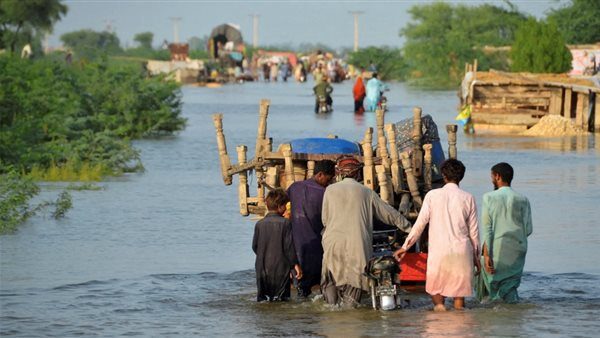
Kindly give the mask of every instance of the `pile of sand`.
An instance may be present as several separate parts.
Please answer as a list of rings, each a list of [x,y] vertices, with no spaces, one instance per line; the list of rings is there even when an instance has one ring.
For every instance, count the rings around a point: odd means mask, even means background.
[[[547,115],[542,117],[538,123],[523,133],[523,135],[532,136],[552,137],[563,136],[582,135],[588,133],[575,126],[570,119],[557,115]]]

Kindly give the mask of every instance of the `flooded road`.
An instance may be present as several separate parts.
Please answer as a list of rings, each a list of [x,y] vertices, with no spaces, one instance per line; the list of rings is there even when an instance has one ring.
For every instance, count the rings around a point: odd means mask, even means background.
[[[72,191],[74,208],[60,221],[41,215],[24,224],[17,233],[0,236],[0,333],[19,336],[131,335],[152,336],[391,336],[399,335],[418,336],[596,336],[600,326],[600,269],[595,255],[600,247],[600,190],[600,143],[592,136],[545,139],[458,135],[458,155],[468,168],[462,187],[476,196],[479,205],[483,194],[492,189],[488,168],[500,161],[510,162],[515,168],[514,188],[530,198],[534,223],[520,295],[524,299],[519,305],[480,305],[470,301],[465,312],[432,313],[427,296],[406,294],[412,304],[405,310],[381,313],[366,306],[357,310],[333,310],[319,300],[281,304],[255,304],[254,256],[250,247],[255,220],[238,215],[236,184],[226,187],[221,179],[211,114],[221,111],[230,155],[235,158],[235,145],[246,144],[253,151],[260,98],[272,100],[267,132],[276,145],[295,138],[333,134],[352,140],[360,140],[366,127],[376,125],[373,112],[357,118],[352,112],[351,82],[334,87],[334,112],[326,117],[314,115],[310,84],[282,83],[250,84],[212,88],[184,87],[184,116],[188,118],[188,128],[177,136],[135,142],[147,171],[101,182],[102,191]],[[455,92],[421,92],[395,83],[388,94],[390,110],[385,121],[394,122],[410,116],[413,105],[421,106],[439,124],[443,147],[447,144],[444,125],[453,121],[458,101]],[[41,200],[57,194],[57,185],[46,185]],[[251,188],[256,180],[250,176]]]

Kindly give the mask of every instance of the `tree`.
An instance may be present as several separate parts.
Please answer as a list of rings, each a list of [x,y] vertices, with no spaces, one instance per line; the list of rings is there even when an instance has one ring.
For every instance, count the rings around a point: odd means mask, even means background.
[[[204,37],[200,38],[196,36],[194,36],[188,39],[188,42],[190,51],[206,51],[207,46],[208,36],[205,35]]]
[[[553,10],[548,16],[548,20],[554,22],[564,37],[567,43],[574,44],[578,44],[595,43],[600,41],[600,1],[594,0],[571,0],[570,4],[566,5],[561,8]]]
[[[26,44],[30,42],[35,34],[50,33],[52,30],[54,23],[61,19],[68,11],[67,6],[63,5],[60,0],[29,0],[25,1],[19,0],[0,0],[0,50],[8,47],[11,52],[15,51],[18,43]]]
[[[349,54],[348,63],[362,69],[367,69],[372,62],[375,65],[380,78],[384,80],[387,79],[394,79],[398,80],[404,77],[405,63],[402,57],[400,50],[387,47],[368,47]]]
[[[511,70],[519,72],[523,71],[537,73],[562,73],[571,70],[572,55],[567,47],[564,39],[553,22],[536,21],[535,19],[530,19],[522,24],[516,33],[515,41],[512,47],[510,55],[512,60]]]
[[[116,54],[122,52],[119,44],[119,40],[115,33],[105,31],[103,32],[97,32],[87,29],[63,34],[60,38],[63,43],[74,51],[77,56],[92,59],[93,59],[103,52],[109,54]]]
[[[152,32],[141,32],[143,33],[139,33],[134,36],[134,41],[138,42],[141,48],[148,49],[152,49],[153,36],[154,36]]]
[[[413,82],[423,85],[441,87],[451,87],[459,83],[462,75],[461,71],[464,64],[478,58],[481,69],[490,68],[502,68],[503,64],[499,60],[484,53],[482,48],[487,45],[498,46],[511,44],[514,38],[514,33],[518,27],[519,23],[527,19],[512,6],[508,9],[486,4],[478,6],[453,5],[441,2],[430,4],[413,6],[409,11],[413,19],[399,33],[406,38],[404,50],[404,55],[409,65]]]

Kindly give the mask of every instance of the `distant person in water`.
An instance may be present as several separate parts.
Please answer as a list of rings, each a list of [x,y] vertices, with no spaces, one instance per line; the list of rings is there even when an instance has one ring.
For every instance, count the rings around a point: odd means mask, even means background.
[[[480,301],[486,299],[490,301],[501,300],[510,303],[518,302],[517,289],[520,285],[528,244],[528,237],[532,232],[532,219],[529,201],[526,197],[510,188],[515,170],[507,163],[498,163],[491,168],[491,179],[495,190],[483,195],[482,222],[482,246],[484,271],[478,279],[477,288],[477,296]]]
[[[371,79],[367,82],[366,87],[366,97],[365,101],[367,111],[374,111],[378,108],[382,95],[383,91],[387,90],[387,86],[382,83],[378,78],[378,73],[373,73]]]
[[[270,80],[270,67],[271,69],[270,63],[265,62],[262,66],[263,78],[265,82],[269,82]]]
[[[363,80],[363,76],[362,71],[357,78],[355,84],[353,88],[354,106],[354,112],[358,114],[364,113],[364,109],[363,102],[366,95],[366,91],[365,86]]]
[[[319,83],[313,87],[313,91],[315,95],[316,99],[315,104],[315,113],[319,113],[319,101],[320,97],[325,97],[326,104],[329,111],[331,111],[332,103],[332,99],[331,95],[333,91],[333,87],[329,83],[329,79],[324,75]]]
[[[298,263],[293,241],[291,222],[283,216],[286,210],[286,205],[290,200],[283,189],[276,189],[269,192],[265,200],[269,213],[261,220],[256,223],[252,245],[252,249],[256,255],[255,265],[257,286],[257,301],[287,301],[290,297],[290,289],[291,283],[290,272],[294,270],[297,279],[302,280],[302,271]]]

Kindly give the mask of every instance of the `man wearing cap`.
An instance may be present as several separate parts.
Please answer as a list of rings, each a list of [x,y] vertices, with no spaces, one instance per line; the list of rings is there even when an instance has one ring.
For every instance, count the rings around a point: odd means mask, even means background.
[[[324,253],[323,258],[321,280],[321,289],[325,300],[330,304],[338,304],[342,303],[354,306],[359,303],[363,290],[368,291],[368,280],[363,274],[366,265],[372,254],[373,221],[374,217],[387,224],[393,224],[406,233],[411,230],[411,224],[400,213],[380,198],[376,192],[366,187],[359,182],[362,165],[354,157],[344,157],[337,161],[336,171],[344,180],[327,187],[323,198],[322,221],[324,228],[322,241]]]

